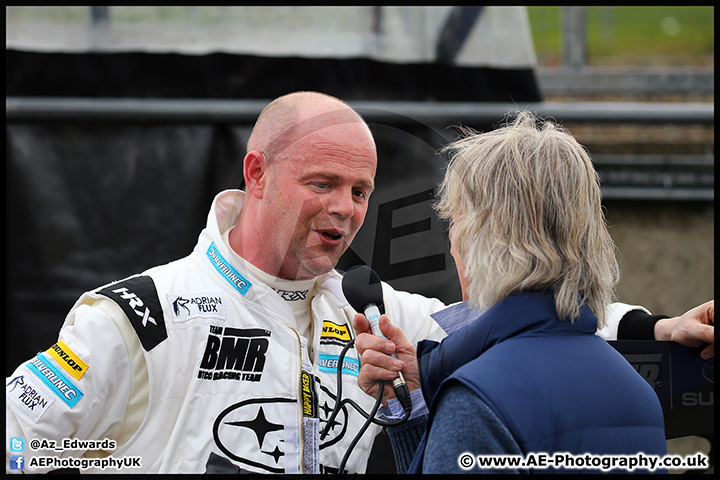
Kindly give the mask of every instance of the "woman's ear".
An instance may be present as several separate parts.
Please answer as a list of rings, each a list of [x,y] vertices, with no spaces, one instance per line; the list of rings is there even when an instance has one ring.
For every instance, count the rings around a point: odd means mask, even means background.
[[[267,162],[263,153],[258,151],[249,151],[244,159],[243,171],[246,188],[246,194],[254,196],[258,198],[262,198],[267,166]]]

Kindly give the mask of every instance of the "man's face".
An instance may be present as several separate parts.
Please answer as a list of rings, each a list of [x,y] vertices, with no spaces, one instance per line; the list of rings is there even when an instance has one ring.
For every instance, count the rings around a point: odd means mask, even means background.
[[[373,139],[363,124],[346,124],[327,128],[304,137],[283,151],[278,158],[271,159],[267,168],[263,198],[263,217],[265,228],[273,231],[263,232],[268,254],[278,257],[272,262],[279,271],[270,273],[280,278],[295,279],[309,279],[331,270],[351,243],[364,220],[367,211],[369,197],[373,189],[377,160]]]

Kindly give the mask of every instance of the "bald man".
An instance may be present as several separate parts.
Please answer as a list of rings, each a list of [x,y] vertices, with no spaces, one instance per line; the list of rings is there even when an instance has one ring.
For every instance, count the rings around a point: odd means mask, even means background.
[[[37,449],[26,449],[22,460],[8,450],[8,472],[36,473],[67,467],[89,472],[176,473],[308,473],[335,472],[366,419],[346,404],[320,439],[336,400],[338,358],[353,335],[351,321],[356,313],[342,296],[341,277],[333,268],[362,225],[374,183],[378,155],[367,123],[342,101],[320,93],[299,92],[276,99],[263,110],[249,139],[244,164],[246,191],[226,190],[215,197],[205,228],[190,256],[84,293],[67,316],[57,343],[22,365],[7,380],[7,438],[41,439]],[[412,341],[445,336],[428,315],[444,307],[440,301],[393,290],[385,285],[385,310]],[[342,362],[342,395],[370,411],[375,401],[358,387],[359,358],[352,349]],[[372,426],[356,445],[345,466],[345,471],[363,473],[378,426]],[[64,438],[76,442],[60,449]]]
[[[7,473],[40,473],[67,467],[89,472],[176,473],[335,473],[345,460],[344,472],[364,473],[378,426],[373,424],[344,459],[366,418],[345,403],[331,422],[330,415],[337,402],[337,373],[341,350],[356,336],[351,323],[357,314],[342,296],[341,275],[333,269],[364,221],[377,167],[376,147],[368,125],[345,102],[317,92],[297,92],[276,99],[263,110],[252,131],[244,160],[245,191],[227,190],[217,195],[193,252],[186,257],[82,294],[68,314],[55,344],[18,367],[6,381]],[[350,349],[340,365],[342,396],[370,412],[375,401],[358,386],[358,380],[390,379],[413,363],[396,335],[388,334],[396,343],[362,334],[363,369],[357,349]],[[384,310],[408,346],[424,339],[441,340],[446,334],[429,315],[446,307],[440,301],[396,290],[383,283]],[[422,394],[408,374],[413,400],[420,402],[413,415],[423,413]],[[613,304],[616,318],[638,310],[629,305]],[[700,325],[699,314],[671,325]],[[398,359],[389,357],[397,346]]]

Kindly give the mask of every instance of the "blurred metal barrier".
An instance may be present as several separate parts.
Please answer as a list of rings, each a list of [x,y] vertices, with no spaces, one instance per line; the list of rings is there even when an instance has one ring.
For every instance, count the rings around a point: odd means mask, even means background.
[[[543,95],[554,94],[567,96],[573,94],[586,96],[607,95],[706,94],[714,94],[714,68],[663,68],[625,69],[605,67],[585,67],[580,71],[557,68],[536,68],[536,78]]]
[[[512,111],[529,110],[541,116],[554,118],[557,122],[573,122],[597,124],[614,124],[683,125],[696,124],[708,126],[714,124],[714,103],[618,102],[544,102],[520,104],[500,103],[357,101],[349,102],[370,123],[419,124],[436,130],[459,124],[485,129],[501,121]],[[270,100],[154,99],[64,98],[6,97],[6,122],[11,123],[68,122],[119,123],[252,124]],[[603,195],[612,199],[714,201],[714,153],[704,155],[594,155],[595,164],[603,182]]]
[[[453,124],[494,123],[503,119],[509,111],[530,110],[541,116],[552,117],[559,121],[596,123],[697,124],[710,125],[714,123],[714,103],[602,102],[571,102],[503,103],[352,101],[351,105],[362,112],[367,121],[376,121],[390,118],[400,121],[403,116],[410,120],[444,128]],[[133,98],[122,99],[94,98],[62,98],[6,97],[6,120],[13,122],[79,121],[106,122],[162,122],[205,123],[254,122],[260,112],[270,100],[155,99]]]
[[[674,200],[714,201],[714,155],[616,155],[598,154],[592,156],[595,167],[602,180],[602,191],[604,199]]]

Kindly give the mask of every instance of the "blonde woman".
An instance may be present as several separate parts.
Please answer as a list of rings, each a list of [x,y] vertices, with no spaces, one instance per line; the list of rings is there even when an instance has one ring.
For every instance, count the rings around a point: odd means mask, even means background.
[[[440,216],[451,221],[451,253],[455,259],[466,304],[457,305],[460,310],[470,306],[484,313],[441,343],[424,342],[418,349],[422,388],[431,412],[426,437],[409,471],[413,472],[480,471],[458,456],[462,453],[527,455],[538,452],[605,455],[667,454],[661,404],[652,389],[620,354],[594,333],[603,326],[619,275],[614,246],[605,224],[598,176],[585,149],[566,130],[523,111],[510,123],[485,135],[466,131],[463,137],[446,149],[452,155],[436,207]],[[554,471],[539,468],[538,473]],[[452,308],[443,313],[453,315]]]
[[[661,456],[666,454],[664,423],[660,402],[650,386],[619,353],[594,333],[603,326],[619,275],[613,244],[602,211],[599,178],[585,149],[570,134],[558,126],[522,111],[514,120],[489,133],[479,134],[466,129],[460,139],[446,148],[451,157],[436,207],[440,216],[450,221],[451,253],[456,262],[464,301],[433,315],[439,325],[452,325],[457,329],[441,342],[420,341],[417,351],[420,387],[429,409],[426,429],[408,473],[587,472],[586,466],[606,473],[624,465],[608,459],[641,453]],[[478,455],[514,455],[541,461],[511,468],[479,464]],[[547,458],[531,455],[561,453],[575,457],[575,463],[547,464]]]

